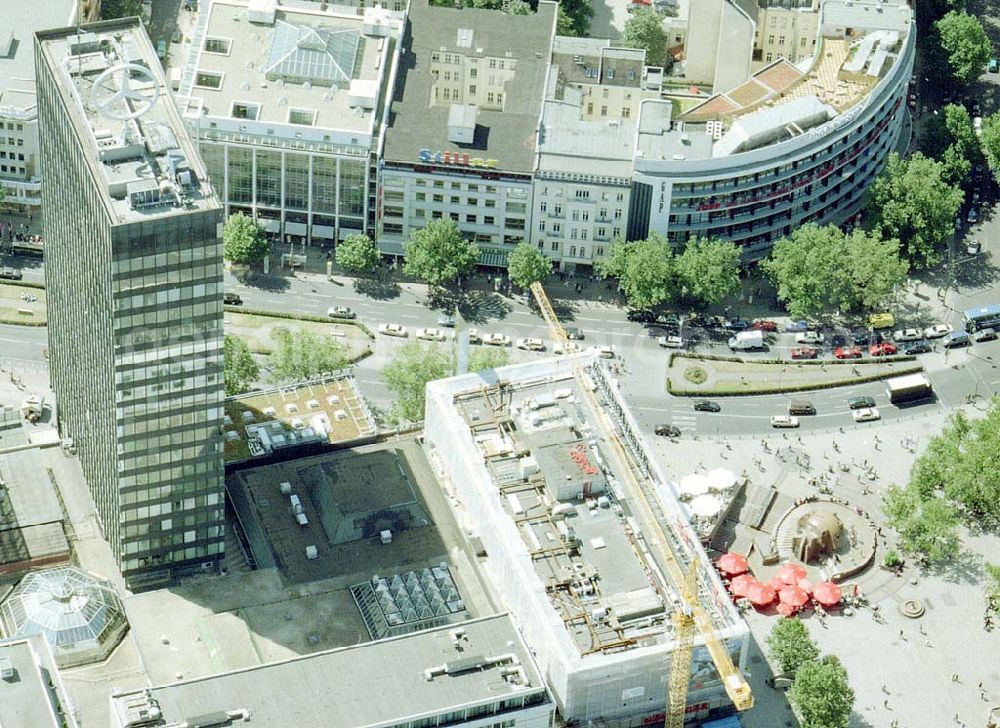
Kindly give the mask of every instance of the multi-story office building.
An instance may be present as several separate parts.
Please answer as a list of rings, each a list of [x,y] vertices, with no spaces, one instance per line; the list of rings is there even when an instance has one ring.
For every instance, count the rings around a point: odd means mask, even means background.
[[[38,209],[41,203],[41,183],[38,156],[38,105],[36,93],[32,34],[37,30],[53,27],[62,27],[74,21],[78,9],[75,0],[50,0],[43,3],[7,3],[0,14],[0,136],[0,186],[3,190],[5,204],[21,207],[30,211]]]
[[[311,2],[285,3],[278,9],[275,0],[219,0],[207,6],[200,17],[180,89],[180,103],[214,185],[229,214],[239,210],[258,219],[274,239],[283,242],[317,244],[338,241],[355,232],[371,232],[374,214],[376,166],[373,155],[381,128],[385,96],[397,69],[402,14],[377,7],[361,9],[344,5]]]
[[[45,221],[51,375],[58,402],[61,434],[74,439],[103,527],[129,586],[139,587],[208,565],[222,558],[224,547],[222,409],[223,392],[221,207],[169,92],[155,50],[136,18],[35,33],[35,47],[44,196],[59,202],[46,207]]]
[[[548,728],[553,725],[555,707],[533,657],[508,615],[496,615],[393,637],[149,688],[116,692],[111,695],[111,727],[130,728],[149,724],[148,715],[160,715],[158,726],[235,725],[241,720],[262,728],[325,726],[340,728]],[[215,723],[209,723],[209,716],[220,716]]]
[[[495,11],[431,6],[427,0],[413,0],[410,4],[403,62],[388,116],[381,157],[378,241],[384,253],[400,255],[409,236],[432,219],[451,218],[465,235],[480,244],[483,265],[504,266],[509,249],[530,235],[533,173],[537,134],[556,19],[556,4],[542,0],[535,15],[517,16]]]
[[[581,107],[568,101],[547,100],[544,105],[534,184],[534,224],[530,239],[555,262],[559,270],[590,270],[593,263],[607,256],[614,240],[624,238],[629,208],[633,148],[636,126],[634,121],[616,119],[581,121]]]
[[[764,256],[774,242],[805,223],[841,223],[859,211],[866,191],[897,141],[905,114],[905,96],[913,64],[916,35],[912,7],[901,1],[824,0],[820,8],[815,53],[794,65],[780,58],[755,73],[741,85],[700,102],[677,115],[670,101],[644,101],[636,143],[628,239],[641,239],[657,230],[679,245],[697,236],[717,237],[740,244],[747,258]]]

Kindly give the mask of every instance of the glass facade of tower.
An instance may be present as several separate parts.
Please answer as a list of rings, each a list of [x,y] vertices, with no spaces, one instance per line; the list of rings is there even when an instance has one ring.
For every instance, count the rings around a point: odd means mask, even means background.
[[[142,27],[131,19],[84,26],[99,39],[85,58],[75,28],[37,33],[35,47],[44,191],[49,195],[45,218],[50,363],[62,437],[73,437],[103,528],[130,588],[156,584],[221,560],[224,551],[223,414],[222,248],[219,233],[223,212],[195,150],[187,140],[151,44]],[[140,204],[116,179],[133,162],[111,165],[99,151],[104,125],[115,126],[88,105],[90,82],[67,59],[113,66],[123,45],[138,51],[162,91],[156,103],[143,117],[122,123],[123,152],[135,155],[135,170],[154,178],[154,204]],[[176,143],[173,162],[157,142],[166,138]],[[181,177],[171,165],[180,156],[191,175]]]

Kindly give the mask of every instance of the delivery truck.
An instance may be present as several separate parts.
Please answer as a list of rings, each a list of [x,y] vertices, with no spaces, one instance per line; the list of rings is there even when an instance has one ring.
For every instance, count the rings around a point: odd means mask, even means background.
[[[927,399],[932,396],[933,392],[930,382],[924,374],[917,373],[893,378],[886,380],[886,392],[891,404],[899,404]]]
[[[764,347],[763,332],[759,330],[740,331],[728,340],[728,344],[730,349],[734,351],[744,351],[760,349]]]

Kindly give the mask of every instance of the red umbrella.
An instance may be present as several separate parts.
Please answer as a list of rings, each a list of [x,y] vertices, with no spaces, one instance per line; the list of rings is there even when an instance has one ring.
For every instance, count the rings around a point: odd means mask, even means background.
[[[826,580],[816,585],[813,590],[813,597],[816,601],[825,606],[832,606],[836,605],[841,601],[842,595],[841,589],[835,584]]]
[[[748,572],[748,563],[746,557],[734,552],[729,552],[720,557],[717,563],[718,568],[722,573],[733,576]]]
[[[770,586],[777,592],[784,588],[787,584],[777,576],[774,576],[766,583]]]
[[[795,608],[799,608],[803,606],[808,602],[809,596],[804,590],[797,586],[787,586],[779,592],[779,597],[781,602]]]
[[[776,607],[776,611],[781,615],[785,617],[791,617],[796,613],[797,609],[781,601]]]
[[[776,596],[775,590],[770,585],[758,583],[753,585],[748,589],[747,597],[754,606],[766,606],[770,604],[775,600]]]
[[[802,589],[808,594],[811,594],[813,590],[813,585],[809,580],[803,579],[798,582],[797,586]]]
[[[748,591],[753,585],[758,584],[757,580],[750,574],[742,574],[733,578],[729,585],[730,592],[734,595],[740,597],[745,597]]]
[[[778,576],[785,584],[796,584],[803,579],[807,578],[807,571],[803,566],[791,562],[787,562],[780,567],[778,572]]]

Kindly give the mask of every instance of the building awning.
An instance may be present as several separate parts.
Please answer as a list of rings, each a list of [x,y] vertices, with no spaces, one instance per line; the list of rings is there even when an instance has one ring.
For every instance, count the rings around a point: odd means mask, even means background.
[[[479,259],[479,266],[498,267],[507,268],[508,251],[504,250],[490,249],[481,249]]]

